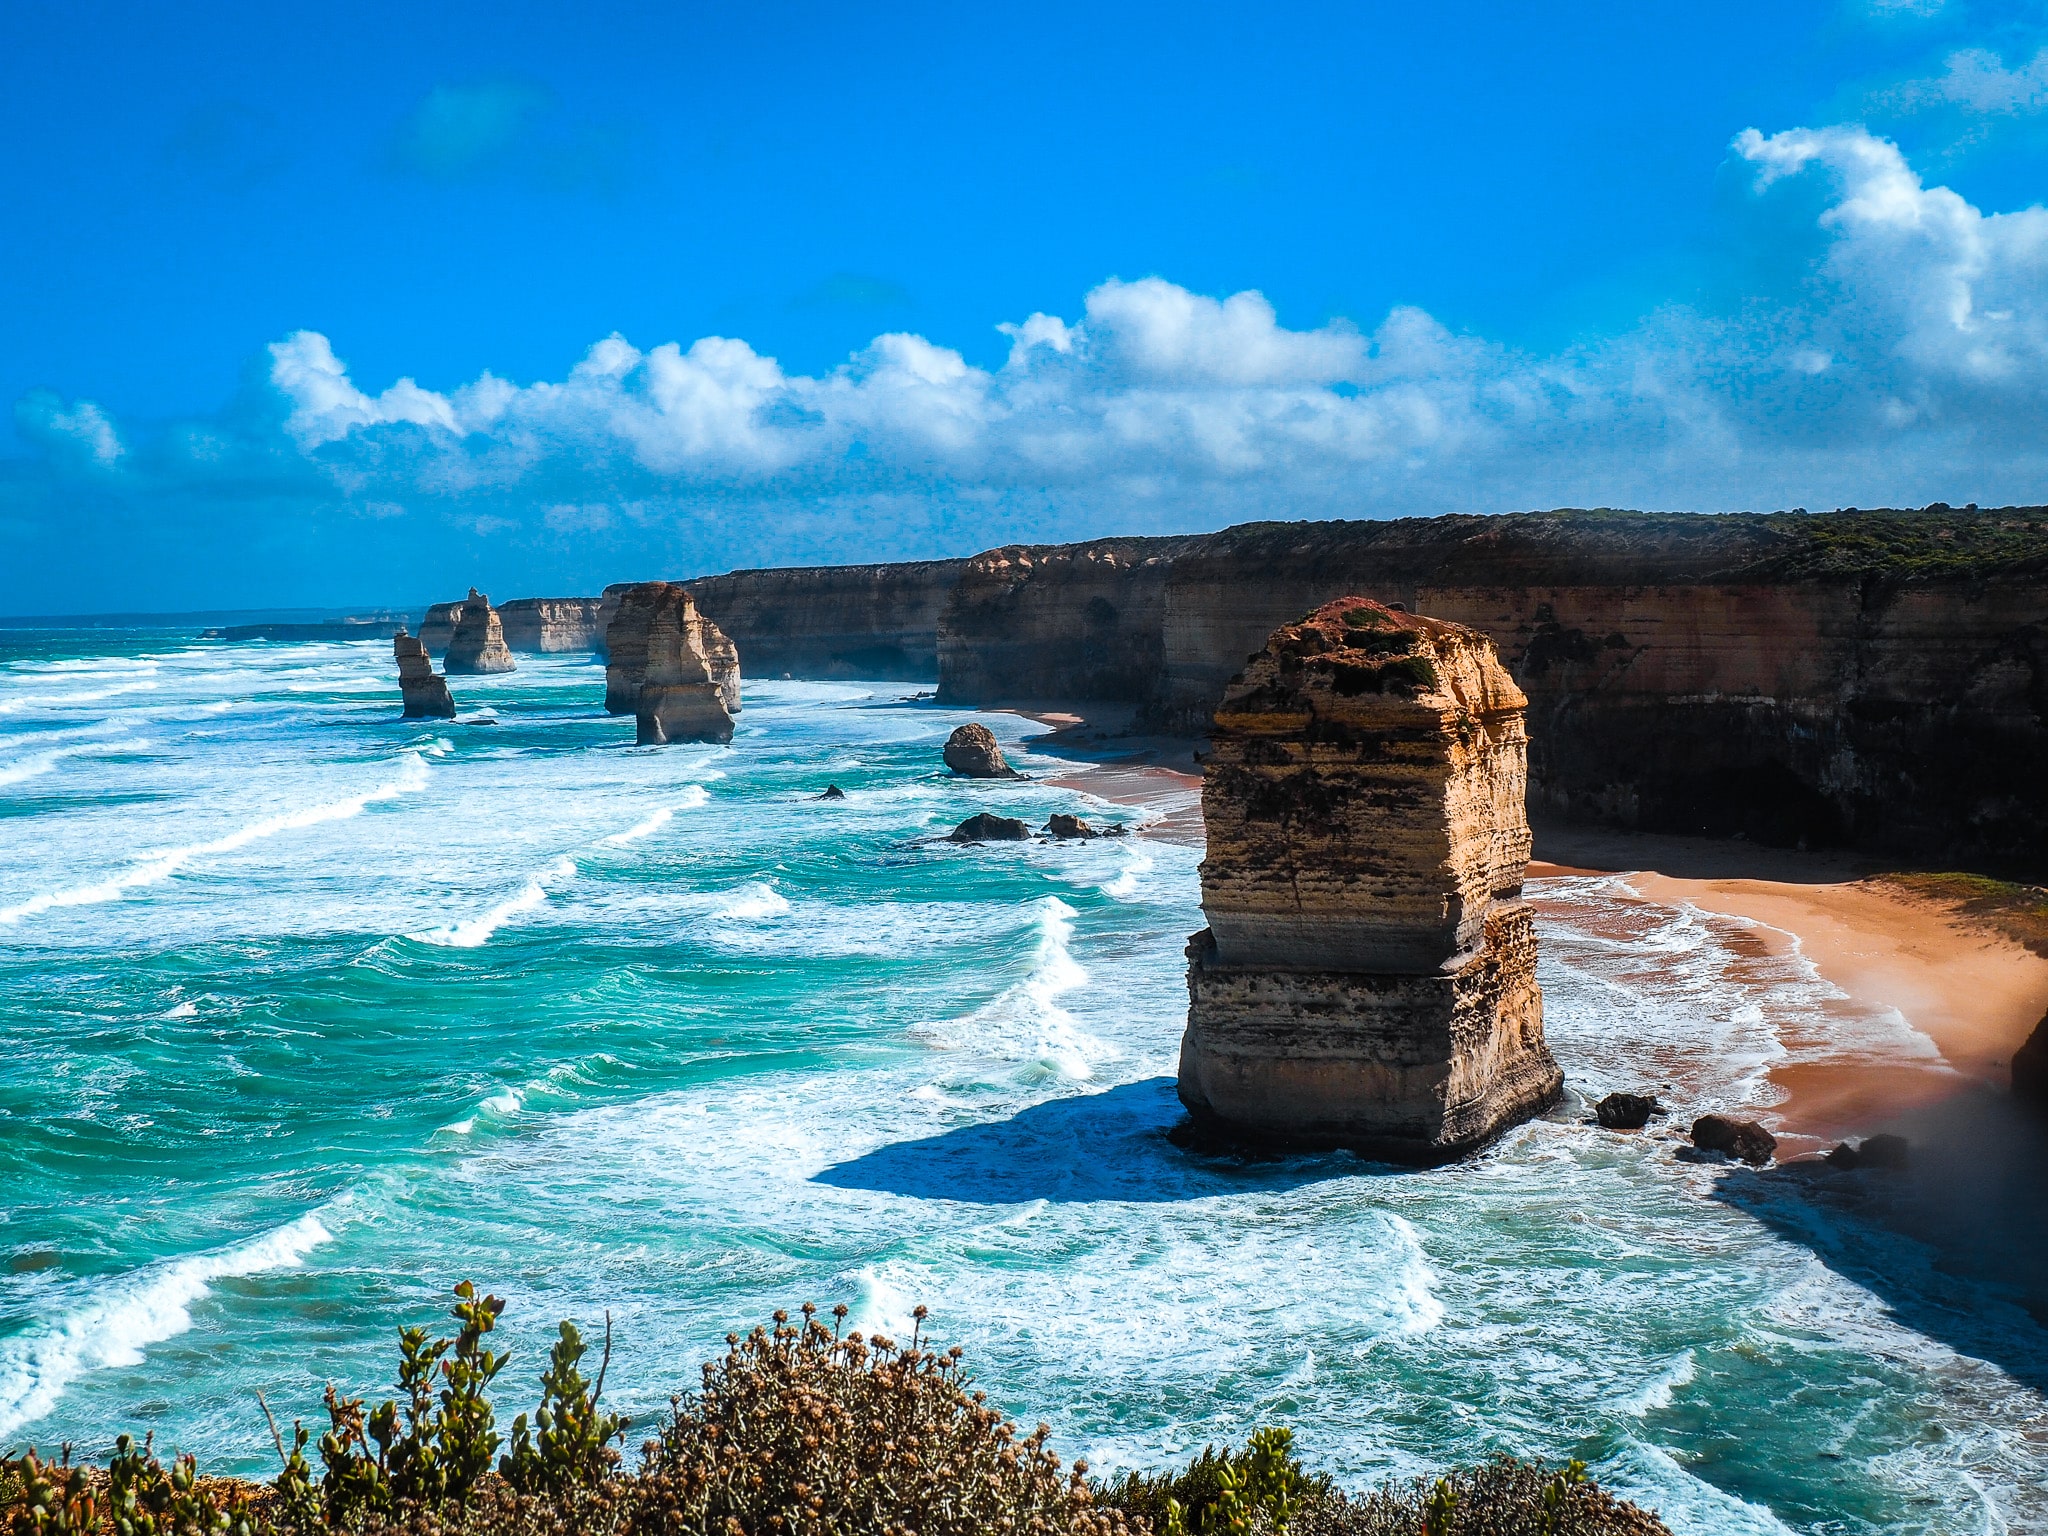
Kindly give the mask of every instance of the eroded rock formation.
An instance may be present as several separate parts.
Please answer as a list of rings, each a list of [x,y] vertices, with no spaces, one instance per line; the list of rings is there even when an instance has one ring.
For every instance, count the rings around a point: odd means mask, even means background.
[[[606,711],[613,714],[639,714],[644,686],[651,681],[668,682],[649,671],[656,665],[668,666],[672,647],[701,656],[722,709],[729,718],[741,712],[741,675],[738,649],[725,633],[696,607],[692,590],[672,582],[645,582],[606,590],[603,602],[613,610],[603,641],[606,658]],[[730,739],[729,727],[724,737],[691,739]]]
[[[465,606],[463,601],[433,603],[428,609],[421,623],[417,637],[432,657],[445,656]]]
[[[1347,597],[1275,632],[1218,705],[1202,795],[1209,854],[1200,869],[1207,928],[1189,943],[1190,1014],[1180,1062],[1179,1095],[1196,1119],[1258,1138],[1309,1145],[1340,1145],[1408,1162],[1437,1162],[1471,1149],[1556,1100],[1562,1078],[1544,1043],[1531,914],[1518,900],[1527,859],[1525,700],[1482,633]]]
[[[453,632],[444,657],[443,672],[448,675],[481,675],[511,672],[516,669],[516,663],[506,643],[500,618],[485,595],[472,587],[454,619]]]
[[[951,772],[964,777],[987,779],[1006,779],[1022,777],[1008,763],[995,736],[986,726],[973,722],[958,727],[951,733],[942,750],[943,761]]]
[[[875,565],[747,570],[693,579],[688,583],[701,611],[745,650],[750,671],[757,677],[841,678],[867,680],[931,680],[938,676],[937,646],[940,615],[967,561],[958,559]]]
[[[697,610],[691,591],[677,583],[637,583],[623,591],[607,635],[607,711],[635,715],[639,744],[691,741],[729,742],[734,732],[734,717],[739,711],[739,657],[731,641]]]
[[[425,646],[419,638],[411,636],[401,627],[393,638],[394,651],[403,701],[403,718],[454,718],[456,710],[444,677],[434,672]]]

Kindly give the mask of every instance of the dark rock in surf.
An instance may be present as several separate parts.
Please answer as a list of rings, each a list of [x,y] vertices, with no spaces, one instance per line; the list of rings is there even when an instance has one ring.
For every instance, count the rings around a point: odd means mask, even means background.
[[[842,800],[846,798],[845,792],[837,784],[831,785],[818,797],[822,800]]]
[[[1857,1146],[1857,1165],[1861,1167],[1903,1172],[1909,1165],[1910,1145],[1906,1137],[1887,1133],[1864,1138]]]
[[[1774,1156],[1777,1144],[1774,1136],[1754,1121],[1742,1121],[1715,1113],[1697,1118],[1690,1129],[1694,1146],[1702,1150],[1721,1152],[1755,1165],[1767,1163]]]
[[[969,723],[958,728],[947,738],[942,755],[947,767],[954,773],[964,777],[988,779],[1017,778],[1021,777],[1007,762],[993,733],[980,723]]]
[[[1852,1170],[1858,1167],[1860,1161],[1857,1149],[1853,1144],[1846,1142],[1839,1144],[1823,1157],[1822,1161],[1829,1166],[1841,1170]]]
[[[1030,833],[1025,823],[1018,819],[984,813],[980,813],[961,822],[948,837],[950,841],[963,843],[989,841],[1023,841],[1029,839]]]
[[[1080,818],[1064,813],[1055,813],[1049,820],[1044,830],[1057,840],[1085,840],[1097,838],[1103,834]]]
[[[1605,1128],[1621,1130],[1635,1130],[1643,1128],[1651,1116],[1662,1113],[1662,1109],[1655,1097],[1619,1092],[1614,1092],[1604,1097],[1595,1107],[1595,1114],[1598,1124]]]

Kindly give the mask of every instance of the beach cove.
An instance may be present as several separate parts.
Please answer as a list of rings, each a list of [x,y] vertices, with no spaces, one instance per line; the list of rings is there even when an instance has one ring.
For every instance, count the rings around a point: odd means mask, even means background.
[[[796,1301],[846,1299],[876,1327],[928,1304],[942,1336],[966,1343],[991,1394],[1100,1466],[1161,1465],[1270,1421],[1291,1424],[1311,1462],[1359,1483],[1504,1451],[1576,1456],[1682,1531],[2021,1529],[2042,1519],[2043,1335],[2022,1294],[1946,1264],[1941,1235],[1871,1210],[1871,1180],[1685,1161],[1670,1131],[1709,1109],[1763,1115],[1797,1152],[1974,1099],[2048,1000],[2048,961],[1856,883],[1646,873],[1626,850],[1556,849],[1533,871],[1550,1039],[1568,1078],[1565,1104],[1466,1164],[1408,1174],[1339,1155],[1251,1160],[1186,1154],[1170,1144],[1186,935],[1199,926],[1186,775],[1035,750],[1040,723],[935,706],[901,685],[751,683],[734,747],[634,751],[587,660],[542,658],[463,690],[496,724],[399,724],[383,646],[193,646],[170,634],[14,637],[0,679],[0,981],[7,995],[0,1297],[0,1441],[99,1445],[139,1426],[216,1464],[260,1470],[269,1451],[252,1392],[307,1415],[325,1378],[368,1388],[387,1373],[391,1319],[427,1316],[460,1274],[498,1289],[526,1372],[553,1317],[616,1314],[620,1400],[643,1415],[729,1330]],[[1059,810],[1130,828],[1120,842],[958,849],[932,840],[988,807],[1041,822]],[[967,718],[991,724],[1030,784],[967,785],[942,776],[937,745]],[[1672,1113],[1634,1137],[1585,1124],[1601,1093],[1654,1088]]]

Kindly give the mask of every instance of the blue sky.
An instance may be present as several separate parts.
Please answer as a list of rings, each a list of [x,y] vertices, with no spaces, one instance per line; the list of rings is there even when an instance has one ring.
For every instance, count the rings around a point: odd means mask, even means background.
[[[1362,516],[1594,503],[1690,509],[2048,500],[2048,21],[2039,10],[1920,0],[1700,5],[989,6],[122,6],[16,0],[0,11],[0,396],[14,408],[0,447],[0,612],[407,601],[481,585],[504,597],[751,564],[963,553],[1004,541],[1213,527],[1254,516]]]

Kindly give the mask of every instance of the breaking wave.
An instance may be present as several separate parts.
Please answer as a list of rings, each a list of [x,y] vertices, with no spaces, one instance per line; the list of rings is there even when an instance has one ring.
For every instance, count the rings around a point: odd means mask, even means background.
[[[418,790],[427,783],[426,763],[416,752],[406,752],[400,773],[381,786],[336,800],[264,818],[219,838],[151,855],[118,874],[92,884],[39,894],[0,910],[0,924],[7,924],[56,908],[103,903],[121,898],[130,890],[166,880],[196,860],[233,851],[280,833],[356,816],[368,806]]]
[[[463,922],[412,934],[414,940],[432,945],[455,948],[477,948],[486,943],[504,924],[543,905],[549,894],[545,881],[566,881],[575,877],[578,868],[571,859],[564,857],[530,879],[517,894],[495,906],[481,916]]]
[[[298,1267],[308,1252],[333,1236],[313,1212],[248,1242],[214,1252],[159,1263],[114,1280],[69,1314],[0,1344],[0,1440],[51,1411],[71,1382],[93,1369],[140,1364],[145,1348],[183,1332],[192,1326],[190,1306],[209,1295],[212,1281]]]

